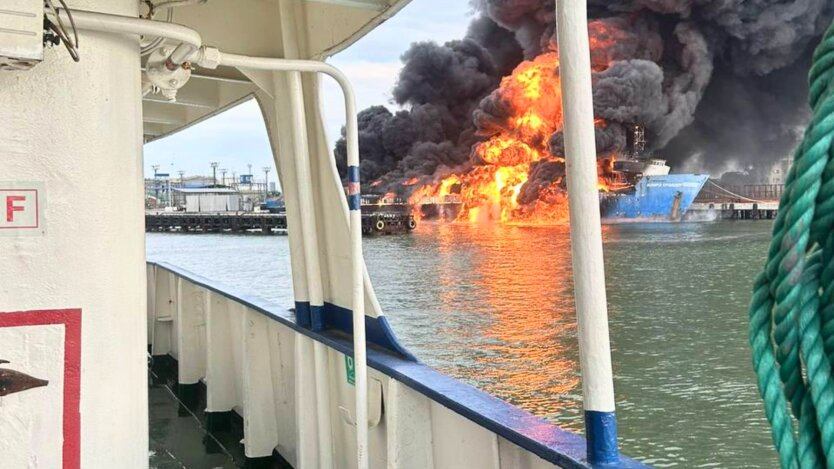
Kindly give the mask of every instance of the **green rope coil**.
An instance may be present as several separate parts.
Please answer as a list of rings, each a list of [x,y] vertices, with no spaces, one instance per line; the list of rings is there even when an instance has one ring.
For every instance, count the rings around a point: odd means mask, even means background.
[[[834,305],[834,146],[834,24],[814,53],[810,77],[809,101],[814,113],[787,177],[765,266],[755,281],[749,311],[749,336],[758,386],[772,430],[772,435],[782,468],[834,468]]]

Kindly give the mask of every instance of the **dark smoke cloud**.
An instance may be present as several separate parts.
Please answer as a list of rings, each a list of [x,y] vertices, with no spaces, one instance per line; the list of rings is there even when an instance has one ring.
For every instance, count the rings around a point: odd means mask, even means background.
[[[678,165],[697,155],[706,169],[717,168],[730,159],[746,165],[765,166],[788,155],[798,138],[798,129],[807,117],[805,80],[811,49],[834,16],[834,2],[822,0],[588,0],[593,53],[595,113],[607,122],[595,130],[600,157],[624,152],[629,128],[636,123],[645,127],[650,149]],[[393,93],[395,103],[405,109],[394,114],[380,107],[369,108],[361,114],[360,141],[364,181],[381,179],[385,188],[399,187],[404,179],[417,177],[426,182],[452,171],[463,171],[481,162],[472,160],[472,146],[500,130],[512,113],[508,101],[496,90],[501,79],[522,61],[556,48],[554,0],[470,0],[477,13],[464,39],[443,44],[415,43],[402,57],[404,65]],[[549,183],[562,181],[563,165],[550,162],[531,165],[530,176],[518,197],[522,204],[533,200]],[[563,136],[558,132],[547,142],[554,155],[564,154]],[[344,168],[344,141],[338,142],[336,151],[340,167]]]
[[[740,77],[727,71],[716,73],[696,113],[693,124],[682,131],[660,152],[662,156],[672,161],[683,162],[693,156],[699,156],[706,171],[718,171],[726,168],[726,162],[733,162],[742,169],[753,166],[760,170],[769,169],[762,162],[770,163],[789,156],[801,136],[805,124],[810,116],[810,111],[805,103],[807,99],[807,75],[810,65],[809,54],[805,54],[795,67],[788,67],[762,77]],[[753,183],[762,181],[747,181]]]
[[[650,129],[660,126],[659,121],[667,114],[668,104],[663,93],[663,73],[659,66],[653,62],[642,60],[616,61],[606,70],[598,74],[594,89],[594,105],[595,115],[610,121],[625,123],[634,122],[640,122]]]
[[[500,26],[487,16],[477,16],[469,25],[467,37],[487,48],[498,76],[508,76],[512,71],[523,59],[523,54],[512,32]]]
[[[642,59],[654,62],[662,73],[661,87],[666,102],[659,105],[653,98],[646,106],[659,106],[640,119],[631,122],[646,125],[651,147],[663,148],[693,121],[715,70],[746,80],[754,80],[785,68],[797,68],[834,16],[834,3],[829,0],[797,0],[788,2],[781,0],[589,0],[589,18],[604,22],[607,31],[626,32],[618,37],[615,46],[606,49],[609,61]],[[541,53],[552,41],[553,37],[535,38],[536,30],[552,36],[554,0],[476,0],[473,5],[503,26],[514,31],[528,55]],[[598,81],[594,99],[606,101],[607,107],[621,108],[615,97],[630,98],[637,83],[646,84],[652,92],[656,89],[658,69],[642,67],[646,77],[618,81],[629,90],[608,89],[614,96],[610,100],[598,89],[604,81]],[[791,99],[781,99],[782,112],[788,120],[804,115],[804,97],[778,82],[770,81],[765,91],[772,95],[789,94]],[[796,142],[792,123],[789,132],[773,137],[773,126],[766,125],[752,131],[769,138],[785,138],[788,148]],[[757,116],[744,114],[736,118],[746,121],[758,121]],[[601,37],[591,21],[591,36]],[[612,114],[595,105],[598,114]],[[726,158],[726,152],[721,152],[715,158]],[[712,118],[699,112],[698,117]]]
[[[627,144],[627,134],[628,130],[622,125],[604,125],[595,128],[595,139],[597,151],[599,155],[621,154],[625,149]],[[564,137],[562,130],[552,134],[549,144],[551,154],[558,156],[565,156]]]
[[[555,180],[562,184],[565,170],[564,163],[555,161],[537,161],[531,165],[529,178],[526,183],[522,186],[516,201],[522,204],[528,204],[538,199],[542,190],[547,189]]]
[[[553,0],[474,0],[472,3],[474,7],[501,26],[514,32],[516,40],[521,46],[526,58],[531,58],[537,55],[544,49],[544,45],[549,42],[553,32],[552,26],[555,20],[555,9]]]
[[[380,105],[361,111],[359,123],[363,181],[382,180],[381,191],[399,187],[402,180],[464,169],[468,166],[471,146],[478,141],[471,115],[482,98],[497,88],[501,78],[510,72],[522,59],[522,53],[511,32],[499,26],[488,17],[478,17],[470,26],[466,38],[441,45],[431,42],[416,43],[400,57],[404,64],[393,92],[394,102],[406,109],[393,114]],[[346,146],[343,138],[337,142],[335,151],[338,167],[344,178],[346,168]]]

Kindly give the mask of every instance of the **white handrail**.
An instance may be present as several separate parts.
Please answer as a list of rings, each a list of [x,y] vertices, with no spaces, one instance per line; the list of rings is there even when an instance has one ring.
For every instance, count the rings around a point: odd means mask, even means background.
[[[356,403],[357,453],[358,469],[366,469],[368,464],[367,371],[365,319],[365,301],[359,183],[358,126],[354,91],[350,82],[344,73],[331,65],[318,61],[255,57],[224,53],[214,50],[216,56],[208,66],[222,65],[239,68],[294,72],[323,73],[334,78],[344,93],[346,124],[347,159],[349,178],[349,218],[351,253],[353,329]],[[170,57],[175,62],[174,55],[186,51],[199,63],[205,58],[205,54],[194,54],[202,45],[202,39],[199,33],[182,25],[108,14],[71,10],[78,29],[119,34],[132,34],[162,37],[183,42]]]
[[[571,244],[579,343],[588,457],[591,463],[615,463],[618,459],[613,379],[609,338],[599,202],[597,183],[597,164],[586,0],[557,0],[557,30],[559,50],[566,160],[566,170],[570,219]]]
[[[311,312],[317,307],[323,307],[324,302],[318,246],[316,214],[310,169],[309,149],[306,124],[306,114],[304,110],[302,80],[299,72],[289,72],[287,78],[290,94],[289,106],[293,137],[292,140],[296,162],[295,168],[303,245],[303,253],[307,283],[307,291]],[[332,468],[332,440],[329,413],[320,408],[317,416],[319,448],[319,467],[327,469]],[[315,394],[317,403],[328,403],[330,399],[329,387],[321,384],[327,382],[327,354],[325,345],[317,341],[313,345],[316,376]],[[316,325],[314,320],[313,324],[314,330]]]
[[[352,297],[355,374],[357,444],[357,460],[359,469],[368,468],[367,387],[367,367],[365,333],[365,315],[361,218],[359,195],[359,173],[358,128],[355,98],[352,86],[347,78],[340,70],[326,63],[315,61],[252,57],[233,54],[220,53],[219,64],[239,68],[278,71],[291,71],[324,73],[335,79],[342,89],[345,102],[346,122],[347,159],[349,182],[349,215],[351,243]]]

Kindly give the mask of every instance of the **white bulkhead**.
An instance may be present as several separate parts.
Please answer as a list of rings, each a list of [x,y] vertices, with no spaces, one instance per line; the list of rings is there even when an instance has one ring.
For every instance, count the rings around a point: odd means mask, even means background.
[[[147,373],[143,209],[143,176],[141,160],[142,114],[138,37],[78,31],[82,62],[74,62],[62,45],[44,50],[44,60],[27,71],[0,71],[0,190],[1,217],[0,232],[0,359],[11,362],[0,366],[46,380],[49,384],[0,397],[0,450],[3,467],[38,467],[131,468],[148,467]],[[69,0],[70,7],[137,17],[139,4],[134,0]],[[23,421],[11,419],[13,408],[52,408],[51,419],[27,412]],[[47,327],[60,331],[56,338],[44,333]],[[74,324],[80,314],[80,338]],[[28,217],[29,222],[17,223],[18,217]],[[80,389],[72,384],[80,377]]]

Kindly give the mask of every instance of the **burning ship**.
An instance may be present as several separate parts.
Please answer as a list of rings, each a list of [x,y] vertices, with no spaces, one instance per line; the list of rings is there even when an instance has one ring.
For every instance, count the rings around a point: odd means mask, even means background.
[[[709,178],[707,174],[669,174],[671,169],[664,160],[647,153],[645,131],[641,125],[633,125],[630,129],[628,149],[623,159],[600,159],[599,169],[600,208],[603,223],[615,223],[627,221],[641,221],[664,222],[681,220]],[[450,177],[442,182],[434,195],[424,196],[419,189],[416,196],[411,198],[416,216],[425,219],[456,220],[469,210],[471,222],[478,221],[482,208],[466,208],[462,194],[465,189],[459,177]],[[549,219],[554,222],[567,220],[559,217]],[[500,203],[497,211],[500,218],[501,214]]]
[[[605,191],[600,191],[600,208],[603,222],[633,221],[678,221],[683,217],[708,179],[709,175],[699,174],[669,174],[670,168],[664,160],[645,155],[645,133],[643,127],[634,125],[632,129],[630,158],[612,161],[611,171],[603,177],[609,181]]]
[[[535,225],[565,224],[569,221],[565,158],[560,58],[558,48],[551,44],[543,53],[521,62],[497,82],[494,89],[477,102],[456,111],[461,114],[455,122],[469,118],[473,127],[461,132],[457,144],[398,140],[432,120],[422,115],[436,108],[420,106],[393,115],[383,108],[371,108],[359,114],[366,156],[377,162],[369,167],[367,176],[376,177],[370,185],[380,190],[408,194],[416,218],[435,218],[476,223]],[[630,34],[615,23],[601,22],[591,25],[592,66],[596,76],[595,125],[599,190],[603,221],[674,221],[682,218],[707,179],[706,175],[671,175],[665,161],[653,157],[646,144],[648,134],[656,140],[653,148],[661,148],[666,140],[661,130],[666,117],[657,112],[662,105],[640,96],[629,98],[628,87],[622,89],[623,75],[632,76],[631,65],[611,59],[618,53],[617,45]],[[407,63],[402,76],[417,75],[419,83],[427,75],[408,70],[415,63],[413,59]],[[395,155],[405,148],[408,155],[397,163]]]

